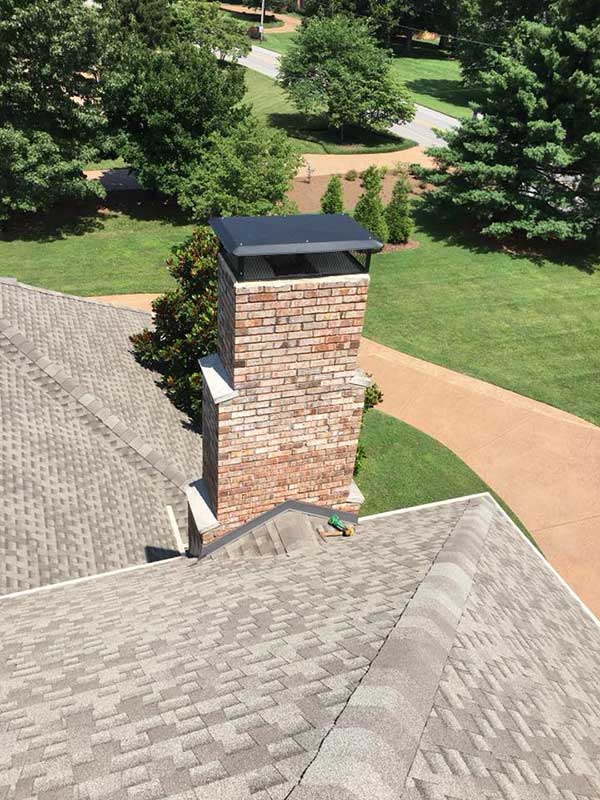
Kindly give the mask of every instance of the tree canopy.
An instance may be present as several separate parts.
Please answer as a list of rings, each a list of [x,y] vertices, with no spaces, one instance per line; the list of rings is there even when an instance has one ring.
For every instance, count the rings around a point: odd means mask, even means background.
[[[77,0],[47,0],[43,2],[22,3],[17,0],[0,0],[0,222],[14,212],[43,210],[65,198],[84,198],[103,194],[100,185],[85,180],[81,170],[83,163],[94,156],[102,137],[104,122],[97,101],[96,77],[91,70],[99,54],[98,13]]]
[[[483,97],[479,114],[453,131],[443,134],[448,146],[430,150],[437,163],[436,171],[419,170],[439,188],[428,196],[438,209],[459,212],[478,225],[484,234],[496,237],[516,235],[551,240],[597,242],[600,228],[600,25],[594,0],[584,0],[577,4],[559,2],[550,10],[547,24],[523,20],[513,29],[510,46],[492,54],[490,69],[482,73]]]
[[[345,126],[351,125],[382,130],[397,122],[407,122],[413,118],[415,109],[403,84],[393,74],[390,67],[390,53],[380,48],[368,22],[341,14],[328,17],[315,17],[302,27],[298,37],[280,61],[279,81],[301,114],[324,115],[331,127],[339,130],[342,139]]]

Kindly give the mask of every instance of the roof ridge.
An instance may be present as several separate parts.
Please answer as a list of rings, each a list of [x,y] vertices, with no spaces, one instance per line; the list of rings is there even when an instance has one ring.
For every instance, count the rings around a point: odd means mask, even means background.
[[[179,469],[149,444],[145,442],[139,434],[130,427],[116,414],[112,413],[108,405],[83,384],[71,376],[63,366],[42,353],[10,320],[0,317],[0,334],[9,342],[12,347],[24,356],[42,373],[49,378],[89,413],[101,422],[106,431],[114,435],[139,457],[152,467],[181,492],[188,482]]]
[[[8,276],[0,276],[0,285],[4,284],[52,296],[69,299],[106,308],[116,309],[122,311],[128,311],[143,315],[147,318],[153,316],[148,312],[128,306],[122,306],[114,305],[88,297],[84,297],[63,292],[48,289],[44,287],[40,287],[18,281],[16,278]]]
[[[401,798],[431,710],[442,672],[455,639],[458,625],[471,590],[479,559],[496,512],[495,504],[486,497],[469,502],[429,569],[332,727],[326,734],[316,755],[288,796],[292,800],[309,800],[334,787],[341,798],[363,794],[367,779],[369,796]]]

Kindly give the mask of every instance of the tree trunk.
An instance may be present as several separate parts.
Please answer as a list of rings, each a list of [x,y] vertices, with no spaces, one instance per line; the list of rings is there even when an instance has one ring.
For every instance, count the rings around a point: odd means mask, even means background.
[[[439,48],[442,50],[446,50],[448,49],[449,41],[449,37],[445,34],[440,36],[439,43]]]
[[[405,36],[404,51],[405,55],[410,55],[412,52],[412,39],[413,35],[412,31],[405,30]]]

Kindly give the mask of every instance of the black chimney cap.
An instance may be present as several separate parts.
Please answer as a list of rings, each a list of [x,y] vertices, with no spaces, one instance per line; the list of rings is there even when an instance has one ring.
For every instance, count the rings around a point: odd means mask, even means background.
[[[383,245],[350,217],[344,214],[306,214],[302,215],[261,217],[236,216],[211,219],[209,223],[219,239],[224,249],[236,257],[362,251],[368,252],[380,250]]]

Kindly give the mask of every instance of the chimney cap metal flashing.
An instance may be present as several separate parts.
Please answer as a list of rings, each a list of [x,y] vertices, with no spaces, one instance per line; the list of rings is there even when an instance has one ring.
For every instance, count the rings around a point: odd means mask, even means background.
[[[304,214],[302,215],[259,217],[237,216],[222,218],[212,218],[209,223],[226,251],[237,257],[344,252],[372,252],[380,250],[384,246],[347,214]]]

